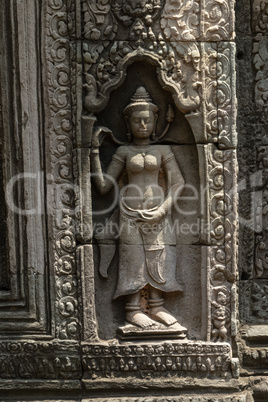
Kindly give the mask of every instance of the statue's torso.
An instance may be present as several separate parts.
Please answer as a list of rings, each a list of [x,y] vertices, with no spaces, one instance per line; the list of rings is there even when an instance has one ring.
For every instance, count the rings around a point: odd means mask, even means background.
[[[159,173],[163,156],[161,150],[163,146],[160,147],[155,145],[142,147],[138,147],[132,146],[124,147],[126,169],[128,176],[128,183],[123,194],[127,206],[133,209],[139,209],[144,210],[156,207],[162,203],[165,197],[163,189],[158,183]]]

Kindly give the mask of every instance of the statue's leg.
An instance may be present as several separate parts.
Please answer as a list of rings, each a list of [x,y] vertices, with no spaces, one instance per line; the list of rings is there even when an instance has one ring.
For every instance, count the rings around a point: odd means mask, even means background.
[[[150,301],[149,299],[150,312],[153,318],[165,324],[166,325],[170,326],[175,324],[177,329],[182,332],[187,331],[187,329],[179,324],[176,318],[168,311],[163,307],[164,302],[163,293],[163,292],[151,286],[150,287]]]
[[[126,313],[126,320],[132,324],[144,328],[152,326],[156,324],[150,317],[141,311],[140,302],[140,291],[139,291],[134,294],[126,296],[126,303],[125,307]]]

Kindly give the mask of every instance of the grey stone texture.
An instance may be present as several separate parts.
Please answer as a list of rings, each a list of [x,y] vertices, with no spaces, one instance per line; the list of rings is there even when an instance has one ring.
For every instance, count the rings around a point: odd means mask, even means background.
[[[268,400],[268,259],[267,189],[268,143],[267,130],[268,68],[268,4],[266,0],[95,0],[0,0],[1,31],[0,36],[0,335],[0,401],[149,402],[248,402]],[[106,171],[114,181],[110,189]],[[134,183],[140,194],[133,198]],[[165,197],[158,202],[157,194],[161,191]]]

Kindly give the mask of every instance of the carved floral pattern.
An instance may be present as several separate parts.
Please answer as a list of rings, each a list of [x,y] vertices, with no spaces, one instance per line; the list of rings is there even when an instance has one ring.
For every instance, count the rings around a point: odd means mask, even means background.
[[[251,293],[251,313],[252,315],[262,319],[267,319],[268,317],[268,285],[266,281],[266,283],[262,283],[252,282]]]
[[[263,347],[255,348],[245,347],[243,351],[243,365],[247,367],[253,368],[257,368],[266,369],[268,362],[268,348]]]
[[[134,39],[138,40],[139,39],[143,40],[148,38],[154,41],[155,37],[151,27],[154,21],[158,16],[158,15],[163,3],[163,0],[150,0],[146,1],[142,0],[135,1],[129,0],[114,0],[112,4],[112,9],[113,13],[116,18],[123,26],[127,27],[129,32],[128,39]]]
[[[199,39],[207,41],[218,41],[232,39],[234,30],[233,21],[233,14],[234,2],[230,0],[167,0],[162,16],[161,23],[161,28],[163,29],[165,37],[170,40],[194,40]],[[201,20],[201,16],[203,16],[202,22]]]
[[[258,34],[255,38],[255,40],[253,48],[253,52],[255,55],[253,60],[256,73],[255,78],[255,102],[257,110],[259,113],[261,122],[266,122],[268,115],[268,37]]]
[[[193,0],[167,0],[163,12],[161,16],[161,27],[163,30],[165,38],[175,41],[184,40],[188,41],[197,39],[199,36],[199,1]]]
[[[254,274],[255,278],[268,278],[268,189],[267,185],[268,171],[268,146],[261,146],[257,149],[257,153],[258,171],[261,173],[262,177],[260,177],[261,193],[261,200],[258,200],[255,216],[256,230],[257,228],[258,233],[255,237],[255,267]]]
[[[188,112],[198,110],[200,103],[200,52],[197,44],[186,44],[166,43],[161,37],[158,42],[145,44],[143,48],[134,42],[129,42],[123,41],[115,42],[106,49],[105,48],[106,44],[99,43],[94,45],[87,42],[83,42],[83,54],[85,74],[84,91],[85,89],[84,107],[87,112],[97,112],[103,109],[107,104],[110,91],[119,86],[122,80],[122,70],[126,70],[126,66],[132,61],[143,58],[148,59],[161,68],[160,78],[163,82],[175,91],[174,99],[175,103],[179,109]]]
[[[26,379],[55,379],[59,378],[66,379],[71,379],[80,378],[81,374],[81,366],[77,348],[70,343],[67,344],[39,342],[29,341],[17,342],[1,342],[0,347],[1,352],[0,363],[0,378],[9,379],[17,378]],[[68,349],[68,353],[66,356],[66,347]]]
[[[82,4],[82,10],[84,19],[83,30],[84,38],[92,40],[98,40],[113,39],[117,30],[117,26],[114,18],[111,12],[111,6],[109,0],[98,0],[94,1],[88,0],[84,0]]]
[[[217,345],[210,343],[203,344],[197,343],[166,343],[157,345],[151,344],[134,344],[126,346],[119,345],[111,346],[98,344],[93,346],[85,344],[82,348],[83,358],[82,363],[84,369],[92,379],[103,377],[125,377],[130,375],[143,378],[152,377],[177,376],[178,373],[188,375],[196,373],[202,374],[205,376],[209,374],[225,375],[230,368],[230,358],[229,356],[230,348],[228,344]]]
[[[236,233],[236,209],[234,208],[237,202],[236,187],[233,179],[236,174],[236,165],[234,151],[230,150],[221,151],[212,145],[209,145],[208,163],[209,169],[210,186],[211,230],[211,244],[216,246],[212,247],[208,254],[208,264],[210,268],[210,279],[209,290],[211,306],[211,330],[208,337],[215,341],[226,341],[230,339],[231,305],[235,304],[231,297],[231,293],[232,285],[235,280],[236,257],[235,253]]]
[[[217,114],[218,140],[220,148],[224,149],[233,148],[236,146],[236,137],[237,137],[235,129],[236,113],[236,99],[235,95],[236,91],[235,86],[235,48],[234,43],[222,42],[217,44],[217,83],[216,96]]]
[[[264,33],[268,32],[268,6],[267,1],[263,0],[254,0],[253,3],[253,10],[252,27],[255,32],[260,32]]]
[[[51,124],[49,130],[51,157],[51,171],[53,178],[48,195],[48,205],[52,205],[53,227],[53,236],[54,262],[56,286],[56,336],[62,339],[76,339],[79,333],[77,291],[77,284],[74,276],[75,272],[75,262],[74,255],[76,244],[72,219],[73,213],[73,202],[74,198],[72,180],[72,110],[71,106],[72,98],[70,87],[71,82],[70,71],[70,47],[68,35],[73,29],[71,16],[74,12],[73,2],[69,0],[68,4],[60,0],[51,0],[47,7],[47,31],[48,87],[51,116]]]
[[[122,398],[100,398],[98,402],[212,402],[211,396],[202,395],[201,397],[194,394],[190,397],[186,396],[181,396],[177,397],[173,396],[152,397],[148,397]],[[221,398],[217,397],[217,402],[246,402],[247,398],[246,395],[225,395]],[[87,399],[87,402],[94,402],[94,399]]]
[[[203,3],[204,23],[204,30],[202,33],[204,40],[215,41],[229,40],[233,38],[234,26],[233,27],[234,21],[234,1],[230,0],[204,0]]]

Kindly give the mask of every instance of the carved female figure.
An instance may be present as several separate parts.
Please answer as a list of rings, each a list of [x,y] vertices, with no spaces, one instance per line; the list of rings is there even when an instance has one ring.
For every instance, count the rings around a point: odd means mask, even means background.
[[[157,321],[182,333],[186,332],[186,328],[182,327],[174,316],[163,307],[164,302],[163,293],[181,291],[181,287],[176,280],[176,237],[170,221],[172,207],[183,189],[184,180],[170,146],[157,144],[150,139],[155,137],[155,130],[158,108],[152,101],[149,95],[144,87],[139,87],[123,112],[128,130],[128,136],[131,141],[129,145],[120,146],[115,153],[104,178],[100,163],[98,149],[100,145],[98,135],[93,137],[92,162],[95,183],[100,193],[104,194],[108,192],[124,170],[127,171],[128,183],[120,193],[119,231],[119,274],[117,286],[114,298],[125,296],[126,300],[125,308],[126,312],[126,320],[134,325],[144,328],[154,326]],[[140,304],[140,294],[142,289],[149,285],[149,315],[142,311]],[[162,168],[165,173],[165,191],[159,183],[159,173]]]

